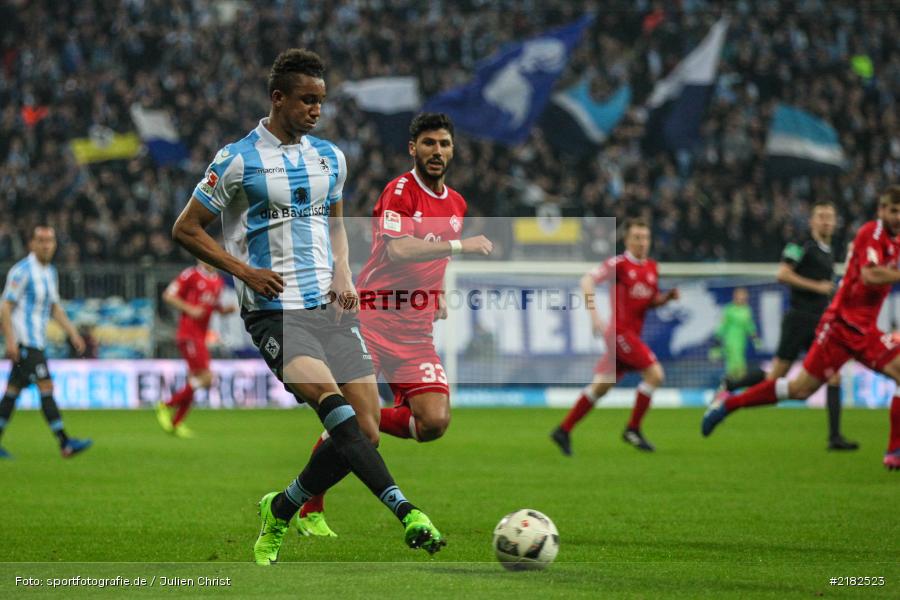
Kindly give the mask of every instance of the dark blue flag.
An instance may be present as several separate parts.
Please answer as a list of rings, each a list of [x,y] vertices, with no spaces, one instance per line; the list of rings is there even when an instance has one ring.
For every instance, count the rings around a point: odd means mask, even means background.
[[[598,151],[608,136],[624,117],[630,103],[631,95],[630,85],[624,84],[602,101],[595,101],[591,95],[589,78],[583,78],[580,82],[567,89],[553,95],[552,100],[541,118],[541,125],[545,136],[557,151],[574,156],[583,156]]]
[[[644,143],[645,149],[651,151],[667,150],[672,151],[692,149],[700,140],[700,127],[715,86],[718,68],[727,30],[727,19],[721,19],[713,27],[701,43],[673,69],[671,73],[657,82],[647,104],[649,111]]]
[[[140,136],[150,155],[158,165],[162,166],[179,163],[188,158],[188,149],[180,140],[176,128],[168,111],[155,109],[147,109],[136,103],[130,107],[131,116]]]
[[[421,99],[418,79],[414,77],[378,77],[361,80],[347,81],[340,87],[339,92],[353,98],[357,106],[376,126],[381,142],[385,148],[392,151],[405,152],[409,138],[408,134],[410,122],[421,106]]]
[[[474,78],[467,84],[442,93],[428,100],[424,108],[426,112],[444,112],[452,118],[457,129],[479,137],[491,139],[508,144],[516,144],[525,140],[531,128],[546,106],[554,84],[566,65],[572,51],[593,19],[593,15],[588,15],[568,25],[547,32],[523,42],[508,45],[493,56],[483,61],[477,66]]]

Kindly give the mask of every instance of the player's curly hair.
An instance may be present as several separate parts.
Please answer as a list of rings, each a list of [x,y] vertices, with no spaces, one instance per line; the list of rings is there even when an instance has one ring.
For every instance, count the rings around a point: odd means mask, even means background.
[[[409,129],[410,140],[415,142],[420,134],[426,131],[431,131],[441,129],[445,129],[450,133],[451,139],[454,137],[454,130],[452,121],[449,116],[443,113],[426,113],[417,114],[411,122]]]
[[[286,93],[290,90],[294,74],[302,74],[317,78],[323,78],[325,70],[324,63],[318,54],[310,50],[297,48],[291,48],[280,53],[276,58],[269,73],[268,86],[270,96],[276,89]]]

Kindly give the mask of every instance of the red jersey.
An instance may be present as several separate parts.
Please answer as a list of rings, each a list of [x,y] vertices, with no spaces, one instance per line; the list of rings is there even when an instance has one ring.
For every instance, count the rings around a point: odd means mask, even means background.
[[[179,322],[176,339],[205,340],[207,329],[212,313],[219,303],[219,298],[225,282],[218,272],[209,272],[202,268],[195,266],[183,270],[178,277],[169,284],[166,292],[174,295],[191,305],[196,305],[204,307],[204,315],[196,319],[182,313]]]
[[[379,198],[373,211],[371,255],[358,276],[358,285],[361,301],[360,318],[366,328],[403,332],[404,337],[431,337],[437,296],[443,291],[445,272],[450,257],[423,262],[394,263],[388,258],[387,249],[388,240],[409,236],[428,241],[459,240],[467,207],[466,201],[460,194],[445,185],[442,195],[437,195],[422,182],[414,170],[402,175],[388,183]]]
[[[823,316],[823,320],[838,317],[855,328],[863,331],[876,327],[878,314],[892,286],[888,284],[878,285],[865,285],[862,279],[862,268],[868,266],[883,266],[897,268],[900,257],[900,238],[891,236],[881,220],[866,222],[859,230],[853,242],[851,253],[847,258],[846,270],[837,293]]]
[[[658,270],[657,263],[651,259],[640,260],[626,252],[606,260],[591,271],[590,275],[596,284],[616,278],[610,289],[610,299],[616,331],[624,331],[640,335],[644,322],[645,314],[658,294]]]

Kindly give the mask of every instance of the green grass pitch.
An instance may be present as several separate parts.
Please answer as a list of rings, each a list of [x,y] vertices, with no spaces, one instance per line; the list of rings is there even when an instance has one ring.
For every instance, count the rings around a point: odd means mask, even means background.
[[[659,451],[653,455],[641,454],[619,440],[627,411],[597,410],[574,431],[575,457],[565,459],[549,441],[548,433],[564,413],[545,409],[459,409],[445,438],[427,445],[384,437],[381,450],[399,485],[447,535],[450,546],[433,558],[405,548],[399,523],[351,475],[327,499],[328,518],[339,539],[308,539],[289,532],[278,565],[265,569],[249,563],[258,525],[255,502],[267,491],[283,488],[303,465],[320,426],[311,411],[195,411],[188,420],[199,436],[192,440],[173,439],[158,430],[153,412],[69,411],[64,415],[71,434],[94,437],[95,448],[72,460],[62,461],[39,412],[17,412],[2,442],[16,459],[0,464],[0,597],[156,597],[222,595],[244,598],[405,597],[528,598],[722,598],[900,597],[900,473],[887,473],[880,464],[889,426],[886,411],[848,410],[844,416],[846,435],[863,443],[860,452],[843,454],[825,452],[826,417],[821,410],[761,409],[731,416],[709,440],[699,436],[699,410],[657,410],[649,412],[644,429]],[[493,526],[506,512],[532,507],[552,516],[561,534],[561,549],[556,562],[545,572],[506,573],[494,559],[490,543]],[[50,587],[47,578],[88,577],[157,577],[153,585],[126,588]],[[885,586],[862,589],[829,585],[830,577],[885,577]],[[229,587],[198,587],[202,576],[232,579]],[[162,576],[187,578],[194,587],[160,586]],[[16,586],[16,576],[39,578],[42,586]]]

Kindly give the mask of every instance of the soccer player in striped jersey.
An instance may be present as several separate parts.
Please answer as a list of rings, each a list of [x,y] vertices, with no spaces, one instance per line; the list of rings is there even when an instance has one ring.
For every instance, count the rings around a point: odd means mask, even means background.
[[[679,298],[677,287],[662,293],[658,290],[658,274],[657,263],[649,257],[651,238],[649,224],[640,219],[630,219],[624,226],[625,252],[607,260],[581,278],[581,286],[595,335],[605,337],[607,352],[596,364],[593,381],[582,391],[573,407],[557,428],[551,432],[551,438],[567,456],[572,454],[570,434],[575,425],[589,413],[597,402],[629,371],[638,371],[643,379],[638,386],[631,417],[622,434],[622,440],[642,451],[651,452],[656,449],[644,436],[641,429],[642,420],[650,405],[653,392],[664,381],[664,371],[654,353],[640,338],[647,311]],[[594,305],[595,287],[603,281],[610,281],[610,303],[614,313],[613,321],[608,325],[603,322]]]
[[[0,439],[9,422],[20,391],[35,382],[40,392],[41,408],[48,425],[58,439],[62,456],[67,459],[91,447],[92,441],[71,438],[66,434],[60,412],[53,396],[53,385],[44,353],[46,342],[46,327],[51,317],[58,322],[68,336],[75,350],[80,354],[86,349],[84,341],[67,317],[60,303],[57,271],[51,264],[57,245],[54,228],[45,226],[37,226],[33,230],[29,245],[30,251],[28,256],[14,265],[8,273],[0,307],[0,318],[6,343],[6,355],[13,363],[5,394],[0,402]],[[10,454],[0,446],[0,458],[10,458]]]
[[[407,545],[434,553],[446,542],[428,517],[405,499],[376,449],[380,408],[373,365],[359,329],[359,297],[351,279],[347,236],[343,224],[342,191],[348,168],[343,154],[333,143],[308,135],[318,122],[326,92],[323,63],[316,53],[293,48],[278,55],[269,74],[270,113],[244,139],[221,148],[173,228],[173,237],[198,258],[234,276],[244,324],[270,368],[297,398],[314,408],[330,437],[314,452],[303,471],[283,491],[267,493],[260,501],[261,530],[253,549],[256,564],[267,565],[276,561],[289,521],[306,500],[327,490],[352,471],[402,522]],[[205,227],[221,216],[226,248],[222,249],[206,231]]]

